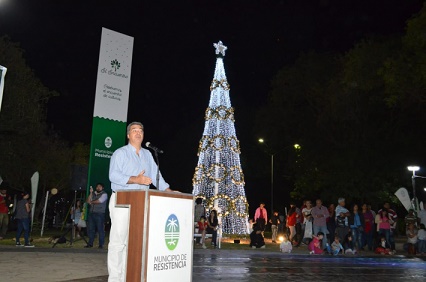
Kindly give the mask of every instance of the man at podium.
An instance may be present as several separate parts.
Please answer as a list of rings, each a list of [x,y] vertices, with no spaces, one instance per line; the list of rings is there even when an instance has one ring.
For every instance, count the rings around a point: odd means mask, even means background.
[[[108,263],[109,281],[125,281],[126,274],[125,263],[127,256],[129,213],[127,208],[116,207],[116,192],[126,190],[148,190],[152,180],[156,178],[157,166],[152,155],[147,149],[142,148],[142,143],[144,136],[144,126],[139,122],[132,122],[127,127],[127,132],[128,144],[116,150],[112,156],[110,164],[109,177],[111,184],[112,193],[109,206],[111,221],[110,239],[108,247]],[[159,187],[155,187],[162,191],[172,191],[169,186],[160,174]]]

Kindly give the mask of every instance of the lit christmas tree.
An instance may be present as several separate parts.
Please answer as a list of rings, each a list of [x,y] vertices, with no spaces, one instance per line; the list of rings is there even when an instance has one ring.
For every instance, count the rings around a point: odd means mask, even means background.
[[[208,210],[215,209],[217,210],[222,227],[222,231],[227,234],[247,234],[248,205],[244,189],[244,177],[240,162],[240,149],[239,142],[236,136],[234,121],[234,109],[232,108],[229,95],[230,87],[227,81],[224,68],[223,59],[227,47],[220,42],[213,44],[216,49],[216,53],[217,57],[214,77],[210,87],[211,95],[208,108],[205,113],[205,126],[203,135],[200,141],[198,153],[199,159],[193,179],[193,194],[198,198],[202,198]]]

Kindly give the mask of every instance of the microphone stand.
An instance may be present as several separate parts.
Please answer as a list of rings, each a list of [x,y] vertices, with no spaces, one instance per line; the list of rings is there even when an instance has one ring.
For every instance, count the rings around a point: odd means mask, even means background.
[[[159,161],[158,152],[157,150],[153,150],[154,152],[155,158],[157,163],[157,167],[156,182],[156,189],[159,190],[159,182],[160,172],[159,168],[160,166]]]

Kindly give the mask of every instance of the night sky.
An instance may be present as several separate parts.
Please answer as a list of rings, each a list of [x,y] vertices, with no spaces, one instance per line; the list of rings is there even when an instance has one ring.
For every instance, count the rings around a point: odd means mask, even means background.
[[[361,40],[374,36],[383,36],[403,33],[406,21],[421,8],[423,0],[383,0],[355,1],[351,0],[277,1],[264,0],[216,1],[205,0],[189,1],[140,1],[128,0],[124,1],[16,0],[0,0],[0,35],[8,34],[13,41],[20,42],[29,65],[47,87],[60,93],[59,97],[52,98],[48,105],[48,123],[69,143],[79,142],[90,143],[93,110],[100,42],[101,28],[105,27],[134,37],[134,44],[128,116],[128,121],[141,121],[145,126],[145,139],[165,151],[161,158],[162,173],[171,186],[186,192],[192,192],[191,179],[198,159],[196,153],[204,125],[204,113],[207,108],[210,94],[209,87],[214,74],[215,58],[213,43],[222,40],[228,47],[224,62],[228,80],[231,86],[231,100],[236,112],[236,124],[237,136],[241,142],[242,158],[249,162],[256,160],[245,159],[244,151],[255,147],[258,137],[252,128],[256,109],[266,103],[272,78],[280,68],[293,62],[301,52],[315,51],[344,53]],[[250,176],[246,175],[246,190],[251,189]]]

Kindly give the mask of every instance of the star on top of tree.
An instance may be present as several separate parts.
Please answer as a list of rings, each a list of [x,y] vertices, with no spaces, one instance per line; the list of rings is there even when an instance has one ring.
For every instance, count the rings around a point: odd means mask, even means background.
[[[225,52],[227,49],[228,48],[224,45],[223,45],[222,41],[217,42],[219,43],[213,43],[213,45],[216,49],[215,52],[218,56],[221,52],[222,56],[225,56]]]

